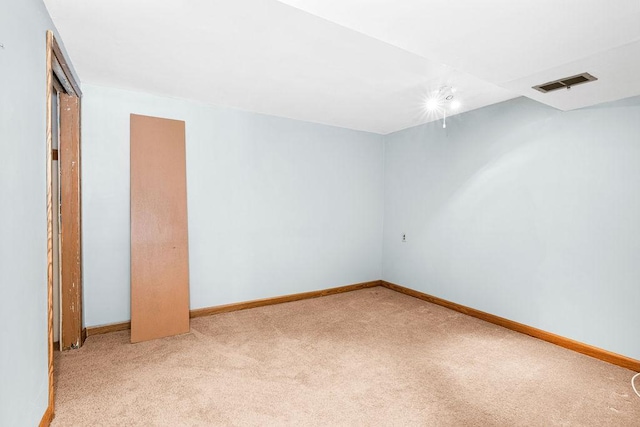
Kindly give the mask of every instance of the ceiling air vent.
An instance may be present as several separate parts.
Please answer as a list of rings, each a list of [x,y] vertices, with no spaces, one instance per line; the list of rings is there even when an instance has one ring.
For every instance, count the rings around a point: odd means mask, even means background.
[[[588,73],[584,73],[576,75],[556,80],[532,87],[535,89],[543,93],[545,93],[565,88],[569,89],[573,86],[597,80],[597,78]]]

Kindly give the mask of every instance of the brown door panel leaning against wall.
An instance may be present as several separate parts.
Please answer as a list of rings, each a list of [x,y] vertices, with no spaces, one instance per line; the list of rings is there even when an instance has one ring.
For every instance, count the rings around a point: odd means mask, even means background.
[[[131,343],[189,332],[189,287],[186,188],[185,122],[179,121],[131,114],[131,326]]]

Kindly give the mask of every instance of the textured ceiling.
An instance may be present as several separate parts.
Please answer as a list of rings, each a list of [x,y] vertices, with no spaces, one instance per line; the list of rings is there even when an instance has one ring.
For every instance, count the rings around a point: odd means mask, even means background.
[[[455,86],[462,112],[523,95],[563,110],[572,109],[640,94],[640,0],[616,0],[614,9],[612,3],[592,0],[486,1],[463,0],[425,1],[342,0],[338,2],[315,0],[258,0],[224,1],[115,0],[98,2],[81,0],[44,0],[82,82],[160,94],[263,113],[384,134],[440,118],[442,113],[426,113],[425,100],[442,86]],[[531,89],[532,85],[583,72],[594,74],[599,81],[544,95]]]

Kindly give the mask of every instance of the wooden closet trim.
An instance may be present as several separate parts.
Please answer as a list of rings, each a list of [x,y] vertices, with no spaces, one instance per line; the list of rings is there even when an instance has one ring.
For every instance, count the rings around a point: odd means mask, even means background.
[[[67,94],[78,98],[77,122],[78,139],[80,126],[79,121],[79,99],[81,95],[81,90],[71,70],[69,63],[65,57],[52,31],[48,30],[46,34],[46,56],[45,60],[46,70],[46,93],[45,97],[46,107],[46,186],[47,236],[47,289],[48,373],[48,405],[40,421],[40,426],[49,426],[55,414],[54,400],[53,355],[54,342],[53,337],[53,222],[52,163],[54,154],[52,147],[52,136],[53,114],[51,104],[52,98],[62,87]],[[86,334],[81,333],[81,343]],[[59,70],[57,76],[55,70]],[[64,82],[68,84],[66,88]]]

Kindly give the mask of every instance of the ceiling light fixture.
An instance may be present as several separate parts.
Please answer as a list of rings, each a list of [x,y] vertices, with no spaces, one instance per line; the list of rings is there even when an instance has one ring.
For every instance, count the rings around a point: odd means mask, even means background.
[[[430,113],[435,113],[441,110],[443,114],[443,128],[446,128],[446,120],[447,112],[451,113],[452,112],[459,109],[461,105],[460,101],[456,99],[454,94],[458,91],[456,88],[448,86],[443,86],[438,90],[434,91],[431,97],[426,100],[426,108]]]

